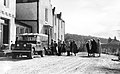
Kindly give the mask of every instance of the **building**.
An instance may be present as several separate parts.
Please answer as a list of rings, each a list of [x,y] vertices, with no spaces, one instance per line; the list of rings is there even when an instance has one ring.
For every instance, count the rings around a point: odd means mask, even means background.
[[[6,44],[8,44],[10,46],[11,43],[15,43],[16,35],[16,27],[15,23],[16,11],[16,0],[11,0],[13,1],[7,0],[1,0],[0,3],[0,48],[1,46],[1,45]]]
[[[29,27],[30,28],[27,27],[23,29],[24,28],[17,26],[17,30],[18,35],[20,33],[24,33],[27,28],[28,29],[30,30],[30,29],[32,30],[28,32],[36,33],[40,33],[50,35],[48,36],[49,38],[49,43],[51,43],[51,39],[52,39],[58,42],[58,40],[64,41],[65,27],[65,21],[61,18],[62,14],[60,11],[60,14],[56,14],[55,11],[55,6],[52,10],[51,0],[17,0],[17,10],[16,21],[20,21],[18,22],[23,23],[27,25],[32,27],[31,28]],[[21,32],[18,33],[18,31],[20,31],[21,30],[22,32]]]
[[[61,13],[59,14],[54,14],[53,10],[52,9],[51,0],[11,0],[13,1],[7,0],[2,0],[0,3],[0,48],[1,46],[1,45],[6,44],[10,46],[13,42],[14,44],[16,40],[16,36],[19,34],[26,33],[40,33],[49,35],[49,44],[52,38],[57,41],[59,40],[57,39],[64,41],[65,28],[65,24],[64,20],[61,19]]]
[[[58,39],[62,41],[64,41],[65,29],[65,21],[61,18],[62,14],[60,11],[60,14],[57,14],[58,22]]]
[[[30,26],[32,27],[32,31],[30,32],[35,33],[40,33],[49,35],[49,42],[52,37],[52,8],[51,1],[49,0],[17,0],[17,6],[16,4],[17,8],[16,12],[17,10],[16,20],[20,22]]]
[[[60,11],[60,14],[56,14],[55,11],[55,6],[52,10],[53,18],[52,16],[53,20],[53,41],[54,39],[57,43],[58,41],[59,40],[64,41],[65,29],[65,21],[61,18],[62,14]]]

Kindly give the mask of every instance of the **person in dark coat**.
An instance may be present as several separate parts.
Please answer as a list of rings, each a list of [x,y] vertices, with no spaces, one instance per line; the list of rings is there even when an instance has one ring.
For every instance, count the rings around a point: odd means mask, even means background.
[[[99,54],[99,58],[101,55],[101,44],[100,39],[98,39],[97,46],[97,53]]]
[[[70,52],[72,52],[72,47],[73,49],[72,45],[73,47],[73,43],[74,42],[70,41]]]
[[[73,46],[72,50],[75,56],[77,55],[75,54],[79,52],[77,50],[77,46],[74,40],[73,42]]]
[[[67,41],[66,46],[67,56],[70,56],[70,43],[71,42]]]
[[[89,57],[89,55],[91,52],[90,53],[90,48],[89,41],[87,41],[86,46],[88,54]]]
[[[53,39],[51,39],[51,48],[52,56],[54,53],[53,52],[54,46]]]
[[[61,42],[62,41],[58,40],[58,56],[61,56]]]
[[[66,45],[64,41],[63,42],[61,46],[62,52],[65,53],[66,51]]]
[[[92,39],[91,44],[91,53],[93,53],[94,58],[95,56],[95,54],[97,50],[97,44],[95,40],[96,39]]]
[[[55,40],[54,42],[53,53],[56,54],[57,54],[57,48],[56,50],[57,44]]]

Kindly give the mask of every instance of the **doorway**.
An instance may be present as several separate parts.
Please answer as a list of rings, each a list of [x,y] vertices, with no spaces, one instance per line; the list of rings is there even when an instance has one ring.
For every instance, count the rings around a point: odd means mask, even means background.
[[[9,20],[7,19],[5,19],[5,24],[3,26],[3,44],[9,44]]]

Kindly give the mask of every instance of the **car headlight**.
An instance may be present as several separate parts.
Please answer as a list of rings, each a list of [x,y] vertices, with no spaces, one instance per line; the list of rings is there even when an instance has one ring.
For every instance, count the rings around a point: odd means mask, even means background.
[[[24,44],[24,47],[26,47],[26,44]]]
[[[19,46],[19,44],[16,45]]]

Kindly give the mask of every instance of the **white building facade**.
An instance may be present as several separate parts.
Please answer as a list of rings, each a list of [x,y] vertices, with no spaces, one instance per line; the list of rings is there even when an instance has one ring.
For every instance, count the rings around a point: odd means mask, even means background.
[[[16,11],[16,0],[1,0],[0,3],[0,46],[4,44],[8,44],[10,46],[11,43],[15,43],[16,35],[16,27],[15,23]]]
[[[60,11],[60,14],[56,14],[55,11],[55,6],[52,10],[53,14],[53,40],[57,42],[58,42],[58,40],[64,41],[65,31],[65,21],[61,18],[62,14]]]

